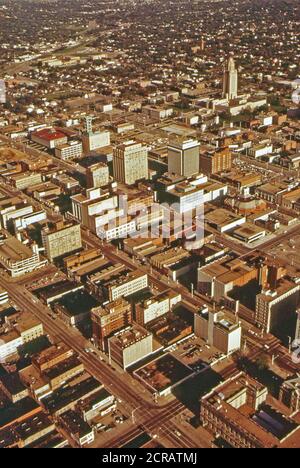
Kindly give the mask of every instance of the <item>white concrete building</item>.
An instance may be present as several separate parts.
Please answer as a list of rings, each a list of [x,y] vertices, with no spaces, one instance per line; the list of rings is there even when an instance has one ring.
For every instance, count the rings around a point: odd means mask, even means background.
[[[227,355],[231,354],[240,349],[241,345],[242,328],[240,323],[235,323],[230,319],[222,312],[212,311],[204,306],[199,312],[194,315],[194,329],[195,335],[207,341],[208,344],[218,349]]]
[[[65,161],[71,160],[75,158],[81,158],[83,151],[83,147],[81,142],[77,141],[72,141],[66,144],[57,146],[55,149],[55,155],[56,157]]]
[[[138,325],[135,325],[129,329],[121,331],[108,340],[109,352],[109,358],[125,370],[129,367],[140,361],[153,353],[153,339],[152,334]]]

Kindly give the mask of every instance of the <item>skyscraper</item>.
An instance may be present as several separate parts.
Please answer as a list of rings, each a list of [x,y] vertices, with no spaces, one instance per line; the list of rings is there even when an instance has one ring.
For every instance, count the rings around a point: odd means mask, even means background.
[[[114,148],[113,161],[113,174],[116,181],[129,185],[133,185],[138,181],[144,179],[148,179],[148,149],[140,143],[137,143],[133,141],[129,141]]]
[[[236,68],[234,58],[230,56],[225,65],[224,71],[223,90],[223,97],[229,99],[229,100],[234,99],[237,97],[238,93],[238,71]]]
[[[199,174],[199,149],[200,145],[197,140],[180,140],[180,139],[173,142],[168,145],[168,172],[182,176],[189,177]]]

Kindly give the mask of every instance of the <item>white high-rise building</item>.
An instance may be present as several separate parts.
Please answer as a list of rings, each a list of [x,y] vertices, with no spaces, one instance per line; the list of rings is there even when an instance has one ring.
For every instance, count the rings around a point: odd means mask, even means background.
[[[137,143],[133,141],[128,141],[123,144],[118,146],[114,149],[113,160],[113,174],[116,181],[129,185],[133,185],[138,181],[144,179],[148,179],[149,176],[148,171],[148,148],[140,143]]]
[[[238,95],[238,71],[236,68],[235,62],[233,57],[231,56],[226,63],[224,70],[223,91],[223,97],[229,99],[229,100],[236,99]]]

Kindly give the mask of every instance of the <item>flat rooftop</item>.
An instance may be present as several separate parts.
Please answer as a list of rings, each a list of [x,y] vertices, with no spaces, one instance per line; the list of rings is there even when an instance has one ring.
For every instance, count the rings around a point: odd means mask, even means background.
[[[119,346],[123,350],[146,338],[146,337],[153,336],[147,330],[143,328],[136,324],[135,325],[130,328],[130,329],[123,331],[118,334],[115,335],[109,340],[111,344]]]
[[[21,440],[25,440],[32,436],[32,435],[37,434],[45,430],[54,430],[55,426],[53,422],[48,418],[46,414],[40,413],[28,419],[22,423],[18,424],[14,429],[17,434]]]
[[[74,289],[78,289],[78,283],[72,282],[68,280],[64,280],[48,285],[42,288],[35,290],[35,294],[46,299],[50,299],[57,296],[72,292]]]
[[[300,280],[298,284],[288,278],[283,278],[277,283],[277,287],[275,290],[269,291],[264,291],[257,297],[263,297],[265,301],[270,302],[285,294],[294,289],[299,288],[300,291]]]
[[[239,236],[241,237],[248,238],[265,232],[265,229],[253,224],[249,223],[245,223],[244,225],[234,230],[234,234]]]
[[[73,369],[74,370],[83,366],[82,362],[75,356],[73,356],[44,371],[43,374],[47,379],[52,380],[68,372]]]
[[[27,389],[26,388],[21,381],[18,374],[16,373],[4,373],[0,375],[0,381],[5,388],[13,395],[19,394],[20,393]]]
[[[76,402],[89,396],[99,390],[104,386],[91,376],[87,376],[89,377],[84,380],[82,380],[76,384],[74,384],[71,382],[66,386],[57,390],[48,396],[43,399],[43,404],[47,411],[52,414],[60,410],[65,407],[72,402]]]
[[[32,411],[36,411],[37,413],[42,411],[41,407],[29,396],[14,404],[10,403],[1,408],[0,415],[0,429],[6,426],[10,425],[15,422],[19,419],[25,417],[27,414],[30,415]]]
[[[13,262],[18,262],[23,261],[30,258],[34,255],[31,249],[15,238],[13,237],[9,237],[0,243],[0,256],[4,258],[5,260]]]
[[[217,209],[205,214],[205,219],[208,223],[212,223],[221,227],[242,219],[244,218],[241,216],[235,215],[235,214],[231,212],[221,208],[222,209]]]
[[[188,367],[182,363],[171,354],[166,354],[161,357],[142,367],[133,373],[147,385],[157,392],[161,392],[179,384],[179,383],[193,375],[193,371]]]
[[[63,306],[67,313],[73,316],[79,315],[83,313],[90,312],[92,308],[96,307],[100,305],[96,299],[91,295],[84,290],[80,290],[78,291],[72,292],[66,295],[55,303]]]

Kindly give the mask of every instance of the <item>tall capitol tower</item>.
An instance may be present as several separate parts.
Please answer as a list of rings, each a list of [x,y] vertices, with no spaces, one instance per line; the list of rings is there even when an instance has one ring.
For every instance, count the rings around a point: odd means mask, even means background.
[[[223,97],[229,99],[229,100],[234,99],[237,97],[238,93],[238,71],[236,68],[234,58],[231,56],[228,60],[225,65],[224,71],[223,90]]]

